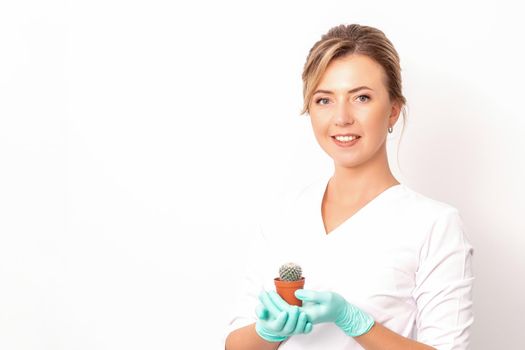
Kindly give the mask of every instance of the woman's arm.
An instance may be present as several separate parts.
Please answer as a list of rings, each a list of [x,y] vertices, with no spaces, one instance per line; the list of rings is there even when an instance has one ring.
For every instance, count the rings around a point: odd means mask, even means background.
[[[266,341],[259,336],[256,332],[255,328],[255,324],[250,324],[250,325],[240,328],[231,332],[228,336],[226,340],[225,350],[276,350],[280,346],[281,342],[270,342]]]
[[[360,336],[354,337],[354,338],[364,349],[369,350],[435,350],[435,348],[402,336],[396,333],[376,322],[375,322],[370,331]]]
[[[402,336],[392,331],[376,322],[369,332],[354,338],[361,346],[367,350],[436,350],[434,348]],[[275,343],[267,342],[257,335],[254,323],[231,332],[226,339],[226,350],[277,350],[281,343]]]
[[[354,305],[347,302],[340,294],[328,291],[322,292],[300,289],[295,292],[296,297],[303,301],[302,309],[309,317],[313,324],[328,322],[333,322],[346,334],[354,338],[361,346],[367,350],[431,350],[435,348],[402,336],[390,330],[374,320],[371,316]]]

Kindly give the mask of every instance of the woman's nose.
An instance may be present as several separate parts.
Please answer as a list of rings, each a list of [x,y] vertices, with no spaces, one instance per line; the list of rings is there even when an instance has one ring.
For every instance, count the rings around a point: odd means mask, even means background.
[[[335,121],[336,125],[341,126],[354,123],[353,117],[352,115],[350,106],[349,106],[347,101],[343,101],[343,102],[338,103],[337,107],[335,110]]]

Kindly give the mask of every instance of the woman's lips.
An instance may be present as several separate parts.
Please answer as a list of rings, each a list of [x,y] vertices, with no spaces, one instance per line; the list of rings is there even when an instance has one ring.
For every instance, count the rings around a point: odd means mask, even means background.
[[[340,141],[338,140],[333,136],[331,137],[335,144],[341,147],[351,147],[357,143],[359,141],[360,137],[358,137],[350,141]]]

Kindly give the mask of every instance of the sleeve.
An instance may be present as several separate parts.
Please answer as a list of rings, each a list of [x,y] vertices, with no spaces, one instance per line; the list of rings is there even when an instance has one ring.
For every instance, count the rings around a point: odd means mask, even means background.
[[[473,282],[472,261],[474,250],[467,238],[463,223],[457,209],[451,208],[437,218],[432,226],[421,247],[419,258],[419,265],[415,275],[415,287],[412,295],[417,305],[416,325],[418,341],[441,350],[451,350],[468,349],[473,318],[473,305],[472,294]]]
[[[234,305],[228,318],[228,323],[225,330],[224,339],[228,334],[237,329],[256,322],[256,318],[255,309],[259,301],[258,296],[263,288],[263,278],[260,263],[261,263],[260,256],[264,250],[265,241],[262,232],[262,227],[259,223],[255,234],[248,248],[248,254],[244,254],[250,260],[244,263],[244,272],[238,285],[238,290],[236,294]]]

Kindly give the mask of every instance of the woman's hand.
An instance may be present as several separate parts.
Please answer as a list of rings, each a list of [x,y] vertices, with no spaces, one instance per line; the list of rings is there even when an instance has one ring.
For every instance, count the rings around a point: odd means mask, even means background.
[[[258,319],[256,323],[256,331],[260,337],[270,342],[278,342],[286,340],[290,335],[309,333],[312,329],[312,324],[308,319],[306,313],[302,312],[299,307],[290,305],[285,301],[274,291],[260,293],[259,298],[261,303],[257,306],[256,311]]]
[[[373,318],[355,306],[349,303],[339,294],[332,292],[319,292],[311,290],[300,289],[295,292],[296,297],[304,302],[301,310],[305,312],[312,324],[327,322],[333,322],[348,335],[353,337],[362,335],[369,331],[374,324]]]

